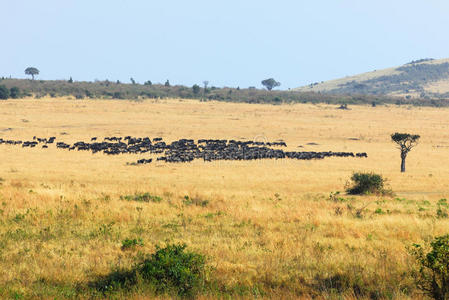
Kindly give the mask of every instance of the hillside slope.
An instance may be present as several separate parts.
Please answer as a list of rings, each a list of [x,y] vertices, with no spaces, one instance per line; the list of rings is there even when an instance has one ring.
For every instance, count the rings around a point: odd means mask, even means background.
[[[317,92],[335,94],[359,94],[400,96],[441,98],[449,98],[449,59],[424,59],[408,63],[399,67],[373,71],[353,76],[313,84],[295,89],[295,90],[305,92]]]

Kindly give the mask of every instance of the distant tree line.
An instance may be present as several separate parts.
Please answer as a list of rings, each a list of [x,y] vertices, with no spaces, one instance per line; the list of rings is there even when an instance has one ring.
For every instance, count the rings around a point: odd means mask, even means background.
[[[269,90],[257,89],[253,87],[244,89],[239,87],[235,88],[227,87],[220,88],[213,86],[209,86],[209,81],[204,81],[202,86],[196,84],[190,87],[170,84],[169,80],[162,84],[158,83],[153,83],[149,80],[142,84],[126,84],[119,81],[99,80],[92,82],[75,81],[71,78],[67,80],[31,80],[3,78],[0,82],[2,99],[8,98],[33,97],[37,98],[70,96],[79,99],[89,98],[96,99],[131,99],[135,100],[148,99],[167,99],[171,98],[194,99],[234,102],[280,104],[303,103],[322,103],[344,105],[359,104],[367,104],[373,106],[384,104],[412,105],[421,106],[449,106],[449,100],[443,99],[392,97],[388,96],[351,94],[331,94],[308,92]]]

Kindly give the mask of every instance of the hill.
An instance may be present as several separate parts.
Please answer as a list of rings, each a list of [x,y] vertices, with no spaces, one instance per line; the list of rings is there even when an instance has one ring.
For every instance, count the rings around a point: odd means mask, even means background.
[[[374,71],[338,79],[313,84],[295,89],[296,91],[307,92],[318,92],[332,94],[352,94],[373,95],[404,96],[408,98],[449,98],[449,59],[420,59],[403,65],[398,67]]]

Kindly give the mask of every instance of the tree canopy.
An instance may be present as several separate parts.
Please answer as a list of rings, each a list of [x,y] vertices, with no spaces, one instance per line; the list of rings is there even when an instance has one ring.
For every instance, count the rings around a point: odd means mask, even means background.
[[[263,86],[264,86],[268,89],[267,90],[271,91],[272,89],[281,85],[281,83],[276,81],[275,79],[271,78],[267,79],[266,79],[261,82]]]
[[[391,135],[391,137],[392,141],[399,145],[398,146],[398,147],[401,151],[404,150],[408,152],[415,146],[416,146],[420,137],[419,135],[414,135],[406,133],[395,133]]]
[[[25,74],[27,75],[31,75],[33,80],[34,80],[34,76],[39,74],[39,70],[37,68],[33,67],[29,67],[25,69]]]

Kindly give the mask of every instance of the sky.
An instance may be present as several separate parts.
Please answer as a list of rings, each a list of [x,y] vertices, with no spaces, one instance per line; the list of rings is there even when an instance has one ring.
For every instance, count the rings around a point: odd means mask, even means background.
[[[140,83],[149,80],[162,83],[169,79],[171,84],[193,85],[208,80],[211,86],[245,87],[252,86],[261,87],[261,80],[272,77],[281,83],[280,89],[294,88],[312,83],[400,65],[421,58],[449,58],[449,0],[281,0],[275,1],[257,0],[189,0],[167,0],[163,1],[141,0],[0,0],[1,11],[0,76],[27,78],[23,71],[32,65],[40,70],[39,79],[51,80],[72,78],[76,81],[117,80],[129,83],[131,77]]]

